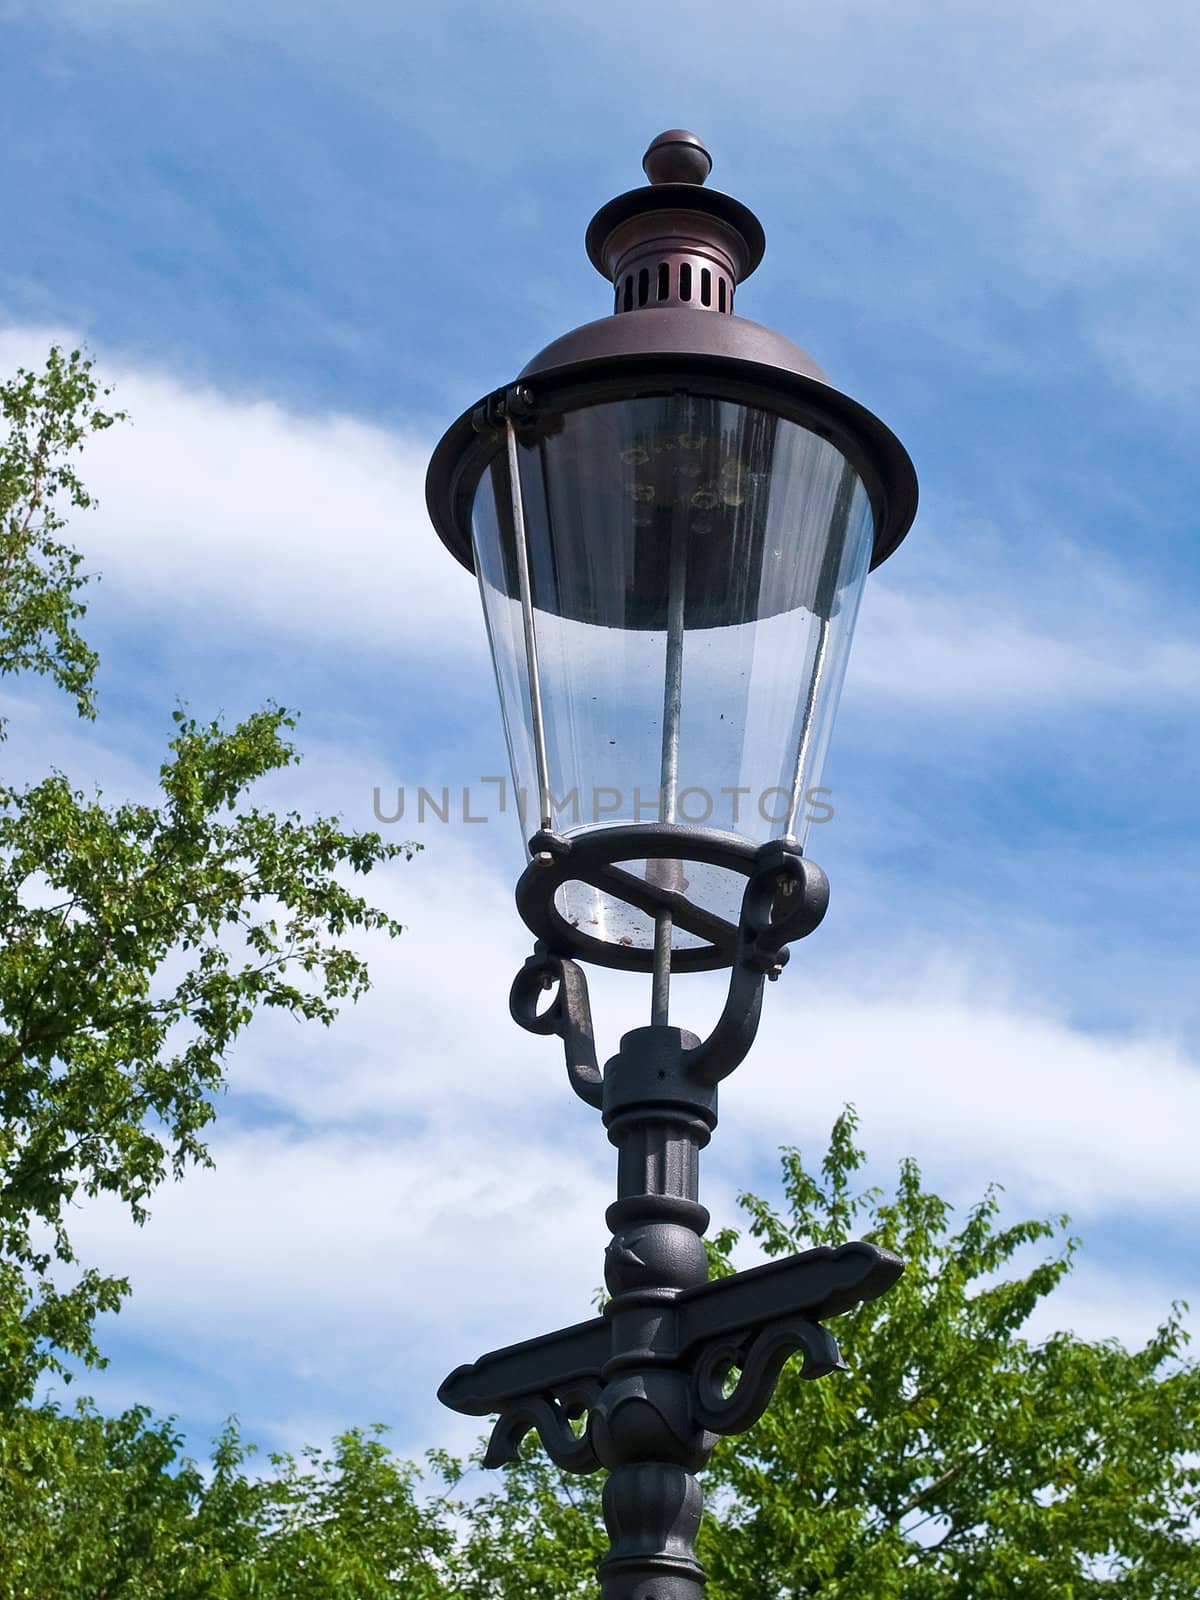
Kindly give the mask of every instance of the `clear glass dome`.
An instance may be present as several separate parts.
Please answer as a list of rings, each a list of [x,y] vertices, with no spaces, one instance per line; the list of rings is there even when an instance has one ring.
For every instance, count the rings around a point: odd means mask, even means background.
[[[531,675],[506,454],[502,451],[480,481],[472,511],[473,544],[526,842],[543,823],[564,834],[618,823],[668,821],[728,830],[756,843],[785,835],[803,845],[811,819],[825,816],[832,797],[817,791],[874,536],[870,502],[857,472],[832,443],[796,423],[733,401],[679,394],[607,402],[559,414],[517,445],[537,670]],[[560,890],[560,911],[621,942],[651,945],[654,919],[584,884]],[[688,897],[734,919],[742,885],[735,874],[668,861],[626,867],[666,887],[681,887],[689,872]],[[548,792],[540,792],[531,681],[539,683]],[[676,948],[695,942],[677,929]]]

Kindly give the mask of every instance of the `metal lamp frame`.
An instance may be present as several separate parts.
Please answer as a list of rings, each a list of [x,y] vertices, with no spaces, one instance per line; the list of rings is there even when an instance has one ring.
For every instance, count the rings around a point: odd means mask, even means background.
[[[495,1416],[485,1466],[513,1461],[526,1434],[536,1430],[552,1460],[569,1473],[608,1469],[603,1508],[611,1545],[599,1568],[603,1600],[700,1600],[705,1579],[693,1544],[702,1512],[698,1474],[721,1434],[742,1432],[763,1413],[787,1358],[801,1353],[803,1378],[820,1378],[842,1364],[828,1321],[886,1292],[904,1269],[890,1252],[864,1242],[811,1250],[712,1282],[702,1236],[710,1218],[698,1199],[699,1156],[717,1123],[717,1087],[744,1059],[757,1033],[765,981],[779,977],[793,943],[818,927],[828,903],[828,881],[788,834],[760,846],[737,834],[679,823],[667,798],[657,822],[595,828],[565,836],[552,831],[534,606],[517,451],[566,413],[615,401],[677,395],[732,401],[789,420],[831,442],[862,481],[874,516],[873,568],[894,551],[916,515],[917,477],[904,447],[876,416],[831,385],[811,357],[780,334],[732,314],[733,290],[757,266],[765,244],[760,224],[741,202],[701,187],[712,161],[695,135],[676,128],[654,140],[644,161],[652,185],[618,197],[598,212],[588,233],[588,256],[614,284],[615,313],[549,344],[507,387],[493,391],[454,422],[433,453],[426,497],[434,527],[457,560],[473,571],[471,509],[484,472],[506,455],[542,826],[529,841],[530,860],[517,886],[517,907],[536,942],[510,993],[511,1016],[528,1032],[560,1038],[572,1090],[599,1113],[618,1152],[617,1198],[609,1208],[605,1279],[611,1299],[598,1317],[484,1356],[452,1372],[438,1391],[443,1403],[470,1416]],[[629,1032],[601,1068],[582,961],[652,974],[651,1025]],[[692,861],[745,878],[737,923],[688,901],[683,892],[625,870],[623,862]],[[569,881],[581,882],[654,920],[653,949],[602,939],[565,917],[557,896]],[[670,795],[678,744],[684,589],[672,556],[668,578],[661,791]],[[668,1024],[670,975],[726,968],[731,972],[724,1009],[706,1040]],[[674,928],[701,942],[674,949]]]
[[[434,527],[454,557],[472,573],[471,514],[475,493],[484,472],[505,448],[505,423],[510,420],[518,435],[536,435],[540,417],[616,401],[682,394],[754,407],[800,425],[835,445],[861,477],[872,507],[875,532],[871,570],[893,553],[911,526],[917,507],[917,478],[909,456],[891,430],[863,406],[829,385],[805,353],[780,335],[738,317],[707,317],[679,310],[650,310],[588,324],[552,345],[525,368],[514,383],[485,397],[457,420],[441,439],[430,462],[426,488],[428,510]]]

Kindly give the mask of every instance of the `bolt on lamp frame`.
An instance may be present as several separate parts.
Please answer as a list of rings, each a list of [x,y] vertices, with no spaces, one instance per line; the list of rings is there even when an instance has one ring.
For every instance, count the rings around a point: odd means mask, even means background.
[[[787,1358],[801,1354],[803,1377],[817,1379],[843,1364],[827,1321],[887,1291],[904,1268],[890,1252],[862,1242],[811,1250],[712,1282],[702,1237],[710,1218],[698,1199],[699,1156],[717,1123],[717,1086],[745,1059],[758,1027],[765,981],[779,977],[793,943],[818,927],[829,901],[826,875],[803,855],[795,830],[818,702],[826,690],[838,568],[826,558],[804,601],[816,623],[809,678],[799,713],[788,809],[777,838],[680,822],[677,810],[686,620],[700,602],[695,569],[726,560],[708,520],[674,518],[654,548],[652,590],[617,595],[628,625],[663,634],[658,820],[571,830],[556,829],[539,635],[545,623],[545,563],[531,536],[522,460],[588,408],[691,396],[783,420],[833,447],[844,465],[829,507],[829,549],[842,549],[856,485],[869,505],[872,568],[898,545],[916,513],[916,477],[901,444],[870,412],[832,387],[809,357],[783,337],[733,314],[734,291],[762,258],[763,229],[741,202],[701,187],[712,162],[696,136],[674,129],[652,143],[644,164],[652,183],[603,206],[587,232],[590,259],[613,282],[615,314],[564,336],[451,427],[432,458],[426,490],[432,521],[455,557],[474,569],[473,516],[488,475],[503,519],[507,600],[519,611],[522,690],[539,820],[517,888],[517,908],[537,942],[511,990],[511,1015],[527,1031],[560,1038],[572,1090],[599,1113],[619,1156],[604,1275],[610,1298],[601,1316],[486,1355],[450,1374],[438,1390],[444,1404],[469,1416],[496,1416],[484,1464],[508,1463],[535,1429],[553,1462],[570,1473],[608,1469],[603,1498],[610,1547],[599,1568],[603,1600],[700,1600],[705,1578],[693,1545],[701,1514],[700,1472],[720,1435],[745,1431],[763,1414]],[[600,1069],[582,961],[651,975],[651,1025],[630,1031]],[[725,1007],[706,1040],[668,1023],[672,973],[730,969]],[[639,915],[649,932],[640,942],[588,930],[562,896],[580,888]],[[687,871],[715,868],[743,886],[737,916],[688,896]],[[597,587],[564,607],[591,621],[615,602]],[[778,572],[779,552],[760,541],[746,559]],[[736,607],[761,603],[766,577],[720,621],[743,621]]]

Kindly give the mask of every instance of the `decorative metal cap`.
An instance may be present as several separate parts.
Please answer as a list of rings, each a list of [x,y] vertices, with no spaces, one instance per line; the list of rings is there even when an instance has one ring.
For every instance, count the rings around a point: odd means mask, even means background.
[[[760,222],[749,209],[732,197],[702,187],[713,163],[703,142],[688,130],[674,129],[659,135],[648,148],[642,162],[651,186],[627,192],[603,206],[590,223],[585,243],[592,264],[615,285],[614,313],[674,306],[732,315],[735,287],[752,273],[762,258],[766,240]]]
[[[651,184],[682,183],[703,185],[712,169],[711,154],[696,135],[686,130],[674,129],[665,132],[652,141],[643,158],[642,166]]]
[[[532,427],[530,407],[548,429],[556,416],[594,404],[679,392],[756,407],[766,414],[783,416],[834,444],[859,475],[869,495],[875,522],[874,567],[890,555],[912,524],[918,500],[913,465],[899,440],[869,410],[835,388],[811,356],[783,335],[734,313],[734,289],[757,267],[766,247],[762,226],[740,201],[704,186],[712,161],[700,138],[687,130],[671,129],[653,140],[642,162],[652,182],[613,199],[595,215],[586,234],[589,260],[615,287],[614,311],[556,338],[529,361],[515,379],[466,411],[441,439],[430,465],[426,495],[433,524],[456,558],[473,571],[472,530],[473,503],[483,475],[505,443],[498,419],[508,413]]]

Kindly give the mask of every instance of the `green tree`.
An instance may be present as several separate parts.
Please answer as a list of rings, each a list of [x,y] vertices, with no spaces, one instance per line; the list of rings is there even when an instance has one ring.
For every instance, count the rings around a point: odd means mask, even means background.
[[[443,1499],[422,1500],[419,1495],[420,1476],[415,1467],[390,1455],[376,1427],[368,1434],[354,1429],[336,1438],[329,1453],[308,1446],[299,1460],[287,1455],[271,1457],[275,1475],[260,1486],[257,1510],[258,1547],[231,1569],[227,1583],[230,1597],[270,1596],[270,1600],[392,1600],[400,1594],[408,1600],[443,1600],[454,1563],[455,1536],[449,1507]]]
[[[395,1600],[445,1600],[455,1538],[446,1501],[421,1498],[417,1469],[391,1456],[379,1435],[352,1429],[335,1439],[330,1450],[271,1456],[269,1472],[252,1476],[251,1453],[232,1423],[217,1442],[207,1474],[183,1456],[177,1429],[136,1407],[115,1419],[103,1418],[85,1402],[70,1414],[48,1407],[20,1407],[0,1438],[0,1502],[4,1515],[0,1554],[0,1595],[5,1600]]]
[[[992,1190],[960,1222],[905,1161],[893,1196],[855,1186],[862,1157],[845,1113],[816,1172],[793,1149],[783,1153],[784,1209],[743,1196],[749,1228],[770,1256],[859,1235],[902,1252],[909,1269],[891,1294],[836,1321],[848,1371],[811,1383],[786,1370],[770,1410],[747,1436],[722,1442],[707,1476],[702,1546],[712,1599],[943,1600],[1193,1600],[1200,1587],[1196,1521],[1200,1505],[1200,1371],[1184,1359],[1186,1338],[1175,1311],[1141,1351],[1061,1333],[1036,1341],[1023,1332],[1033,1311],[1069,1274],[1077,1251],[1063,1218],[1003,1225]],[[388,1453],[377,1434],[346,1433],[329,1450],[274,1458],[270,1474],[253,1478],[235,1430],[221,1438],[208,1476],[180,1459],[178,1437],[139,1411],[109,1422],[83,1407],[75,1414],[24,1407],[31,1443],[0,1463],[0,1499],[8,1540],[0,1543],[0,1600],[252,1600],[593,1600],[596,1562],[603,1551],[598,1478],[565,1478],[533,1443],[500,1475],[436,1454],[440,1489]],[[714,1268],[730,1271],[731,1229],[713,1243]],[[1043,1258],[1018,1268],[1032,1246]]]
[[[772,1257],[811,1244],[837,1244],[857,1235],[894,1249],[909,1265],[890,1294],[839,1319],[836,1328],[850,1371],[810,1385],[788,1371],[772,1408],[745,1440],[720,1452],[708,1482],[723,1512],[709,1524],[703,1553],[713,1575],[713,1600],[742,1600],[765,1579],[778,1595],[902,1597],[908,1600],[1121,1596],[1123,1600],[1181,1600],[1200,1591],[1200,1548],[1194,1539],[1200,1503],[1200,1369],[1184,1360],[1188,1337],[1176,1304],[1143,1349],[1130,1352],[1114,1339],[1091,1342],[1064,1331],[1036,1341],[1023,1331],[1036,1307],[1069,1276],[1078,1247],[1065,1217],[1002,1225],[998,1193],[992,1187],[959,1223],[946,1202],[924,1188],[916,1162],[903,1162],[895,1195],[855,1187],[854,1174],[863,1162],[850,1112],[839,1118],[819,1174],[809,1173],[796,1149],[782,1157],[786,1216],[752,1195],[742,1197],[752,1234]],[[1016,1257],[1039,1243],[1052,1251],[1028,1270],[1013,1272]]]
[[[92,1329],[98,1312],[117,1308],[129,1285],[76,1262],[66,1223],[69,1208],[85,1195],[114,1194],[141,1223],[148,1198],[167,1175],[208,1160],[204,1139],[231,1045],[255,1014],[269,1008],[328,1023],[342,1000],[356,998],[368,984],[367,966],[345,939],[359,930],[400,931],[399,924],[348,887],[346,881],[411,848],[344,829],[335,818],[272,814],[248,798],[255,781],[294,762],[291,714],[272,705],[230,728],[176,711],[156,804],[113,804],[77,789],[58,771],[23,787],[0,782],[0,1413],[29,1398],[46,1370],[70,1376],[69,1359],[98,1360]],[[62,536],[68,514],[92,505],[76,468],[86,440],[120,420],[86,357],[54,348],[42,372],[21,371],[0,392],[0,676],[33,672],[70,694],[81,717],[94,717],[96,658],[78,631],[85,610],[83,558]]]
[[[86,608],[80,593],[89,579],[81,570],[83,555],[60,538],[70,510],[87,510],[93,503],[76,470],[76,460],[88,438],[126,419],[123,412],[104,409],[111,391],[97,383],[90,360],[53,346],[41,374],[21,368],[13,379],[0,385],[0,412],[6,431],[0,447],[0,677],[29,670],[49,677],[75,699],[80,716],[95,716],[94,681],[97,660],[76,627]]]
[[[501,1477],[437,1455],[437,1492],[373,1433],[351,1432],[256,1475],[234,1426],[219,1439],[207,1473],[185,1458],[177,1429],[137,1407],[116,1418],[31,1401],[39,1375],[100,1358],[91,1333],[98,1310],[117,1307],[128,1286],[76,1263],[64,1217],[82,1197],[112,1193],[141,1221],[156,1185],[207,1157],[204,1136],[230,1047],[256,1012],[273,1007],[326,1022],[367,984],[364,964],[343,941],[356,928],[399,929],[345,886],[345,869],[361,874],[406,848],[343,830],[335,819],[271,815],[248,800],[254,781],[294,760],[288,713],[268,707],[230,730],[177,713],[156,804],[110,805],[58,775],[0,792],[0,1600],[584,1600],[603,1549],[597,1479],[564,1478],[533,1444]],[[1200,1383],[1176,1306],[1143,1349],[1028,1332],[1030,1315],[1070,1274],[1077,1250],[1064,1218],[1005,1224],[993,1189],[961,1221],[905,1161],[893,1196],[860,1186],[854,1115],[843,1114],[817,1171],[793,1149],[783,1155],[784,1208],[742,1196],[749,1231],[768,1256],[864,1236],[897,1251],[909,1265],[896,1289],[836,1322],[848,1371],[809,1384],[787,1369],[769,1411],[748,1435],[721,1443],[706,1478],[709,1509],[700,1539],[713,1600],[862,1600],[1192,1600],[1200,1590]],[[84,357],[54,350],[42,374],[21,373],[0,391],[0,672],[45,675],[92,717],[96,661],[77,629],[84,612],[80,555],[61,539],[66,513],[91,504],[74,468],[86,438],[117,420]],[[728,1272],[738,1234],[729,1228],[710,1247],[714,1272]]]
[[[1117,1340],[1086,1341],[1064,1331],[1036,1341],[1024,1331],[1033,1312],[1070,1274],[1077,1250],[1064,1218],[1003,1224],[994,1188],[959,1222],[947,1202],[925,1189],[916,1163],[904,1161],[893,1197],[855,1184],[864,1156],[855,1143],[855,1116],[848,1110],[838,1121],[819,1170],[812,1172],[794,1148],[783,1152],[784,1211],[750,1194],[740,1199],[751,1233],[769,1257],[861,1237],[895,1250],[908,1263],[904,1276],[889,1294],[838,1319],[834,1326],[849,1370],[811,1383],[786,1368],[768,1413],[746,1436],[721,1442],[705,1477],[708,1507],[700,1542],[712,1599],[937,1600],[1191,1600],[1200,1590],[1200,1369],[1185,1360],[1187,1337],[1176,1305],[1144,1348],[1130,1353]],[[502,1483],[465,1511],[467,1528],[462,1600],[563,1600],[592,1594],[599,1485],[567,1483],[532,1446]],[[728,1228],[711,1246],[714,1269],[726,1273],[738,1233]],[[1023,1271],[1017,1260],[1039,1245],[1049,1253]]]

